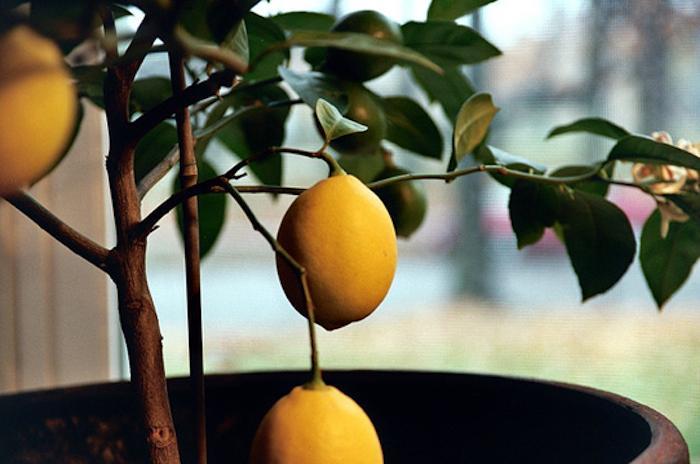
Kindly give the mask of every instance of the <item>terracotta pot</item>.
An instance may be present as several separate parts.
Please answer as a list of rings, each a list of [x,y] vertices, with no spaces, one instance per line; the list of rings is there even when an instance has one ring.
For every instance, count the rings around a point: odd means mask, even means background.
[[[326,380],[352,397],[368,412],[378,431],[388,464],[477,463],[586,463],[689,464],[687,446],[677,429],[659,413],[623,397],[587,388],[563,384],[480,375],[415,372],[352,371],[326,373]],[[117,383],[20,394],[0,397],[0,463],[133,463],[144,462],[144,449],[129,383]],[[208,437],[211,463],[245,463],[252,436],[262,416],[277,399],[305,380],[306,374],[299,371],[208,376],[207,381]],[[184,461],[189,462],[191,446],[191,413],[188,406],[188,380],[172,379],[169,385]]]

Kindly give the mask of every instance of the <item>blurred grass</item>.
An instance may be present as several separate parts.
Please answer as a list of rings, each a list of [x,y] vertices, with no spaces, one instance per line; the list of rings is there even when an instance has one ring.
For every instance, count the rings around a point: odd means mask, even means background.
[[[576,308],[572,310],[516,312],[501,311],[471,302],[461,302],[446,308],[411,312],[400,317],[378,314],[364,321],[332,333],[321,331],[319,342],[323,367],[344,369],[361,368],[413,369],[489,373],[555,380],[591,386],[624,395],[660,411],[675,423],[688,442],[694,462],[700,462],[700,313],[691,310],[657,313],[639,310],[605,311]],[[212,333],[206,337],[207,371],[214,372],[307,368],[308,360],[305,326],[301,317],[298,326],[241,336]],[[186,343],[180,342],[166,341],[166,364],[170,375],[186,373]]]

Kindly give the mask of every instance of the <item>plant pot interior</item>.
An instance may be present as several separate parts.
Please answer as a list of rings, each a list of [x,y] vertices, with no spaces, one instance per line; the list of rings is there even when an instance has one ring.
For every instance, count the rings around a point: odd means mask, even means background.
[[[356,400],[366,411],[376,426],[388,464],[456,462],[616,463],[641,462],[688,463],[687,449],[679,433],[663,416],[623,398],[586,389],[548,383],[479,375],[404,372],[355,371],[326,373],[326,380]],[[4,419],[0,429],[0,462],[125,463],[144,462],[145,450],[130,387],[127,383],[119,383],[39,392],[0,397],[0,411]],[[206,386],[209,458],[212,463],[245,463],[252,438],[262,417],[277,399],[305,380],[308,374],[298,372],[208,376]],[[168,383],[184,462],[190,462],[193,448],[187,379],[173,379]]]

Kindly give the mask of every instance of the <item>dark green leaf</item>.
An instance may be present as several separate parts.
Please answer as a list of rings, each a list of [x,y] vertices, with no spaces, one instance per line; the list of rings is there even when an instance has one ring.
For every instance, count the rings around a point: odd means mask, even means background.
[[[458,113],[463,103],[475,93],[474,88],[462,71],[456,68],[446,68],[443,75],[441,76],[423,68],[412,66],[411,69],[413,77],[420,86],[426,93],[431,102],[438,102],[442,107],[446,115],[454,125]]]
[[[418,103],[408,97],[387,97],[383,99],[383,104],[388,126],[387,139],[403,148],[424,156],[436,159],[441,159],[443,150],[443,139],[438,129],[432,119]]]
[[[589,133],[618,140],[631,134],[627,130],[603,118],[592,117],[580,119],[569,124],[556,127],[549,132],[546,138],[551,138],[563,134],[581,132]]]
[[[499,109],[493,104],[491,95],[484,93],[480,93],[471,96],[461,107],[454,125],[453,136],[453,148],[448,170],[453,170],[463,158],[472,153],[477,146],[480,145],[485,138],[492,120]]]
[[[680,148],[645,137],[632,135],[622,138],[617,142],[608,155],[608,160],[615,160],[662,164],[668,164],[700,170],[700,158]]]
[[[552,227],[560,214],[560,204],[559,193],[556,187],[517,179],[513,184],[509,199],[509,213],[513,230],[516,235],[519,249],[538,242],[542,237],[546,227]]]
[[[667,195],[666,197],[685,212],[688,216],[699,224],[700,224],[700,194],[696,193],[683,193],[685,194],[673,195]]]
[[[315,112],[316,117],[324,132],[326,143],[343,136],[359,132],[367,131],[367,126],[346,118],[340,113],[338,109],[323,99],[319,98],[316,103]]]
[[[224,42],[225,38],[230,36],[232,31],[239,23],[260,0],[208,0],[208,5],[206,12],[206,20],[208,27],[211,30],[214,40],[218,43]]]
[[[279,14],[270,18],[283,29],[290,32],[302,30],[311,31],[322,31],[326,32],[330,30],[335,21],[334,17],[330,15],[321,13],[306,11],[296,11]]]
[[[289,57],[289,52],[285,49],[275,51],[266,55],[260,59],[262,53],[274,44],[285,41],[286,37],[283,30],[272,20],[261,16],[251,12],[245,15],[245,20],[249,42],[249,49],[250,63],[255,63],[254,68],[244,77],[250,81],[264,79],[276,76],[278,67],[284,63]]]
[[[79,66],[71,68],[71,72],[76,80],[76,85],[79,96],[87,98],[100,108],[104,108],[104,97],[103,92],[104,80],[107,72],[98,66]]]
[[[240,122],[235,120],[233,123],[228,125],[221,130],[218,135],[218,139],[232,152],[240,159],[245,159],[257,153],[251,149],[248,140],[252,134],[245,132]],[[269,185],[281,185],[282,177],[282,158],[278,155],[274,155],[263,161],[257,161],[250,164],[249,168],[251,172],[261,183]],[[277,140],[280,140],[279,135],[277,135]]]
[[[57,41],[62,51],[67,53],[90,36],[95,28],[99,26],[98,2],[88,2],[76,0],[64,0],[59,2],[54,0],[32,0],[30,11],[30,20],[33,26],[47,36],[51,37]]]
[[[660,310],[670,297],[682,286],[689,276],[695,263],[700,257],[700,224],[693,221],[687,221],[683,223],[671,222],[666,238],[661,238],[661,216],[658,210],[655,210],[645,223],[640,240],[640,261],[647,284]]]
[[[452,22],[430,21],[432,22],[408,22],[402,26],[402,30],[405,46],[415,50],[443,68],[478,63],[501,54],[500,50],[481,36],[478,32],[466,26],[459,25]]]
[[[428,19],[433,20],[445,20],[449,21],[457,19],[470,13],[482,6],[494,1],[496,0],[432,0],[428,10]]]
[[[248,90],[242,90],[234,94],[232,102],[225,101],[224,104],[232,103],[238,116],[228,120],[227,124],[221,126],[217,134],[219,140],[241,160],[257,154],[269,147],[282,145],[285,137],[285,123],[290,111],[288,107],[268,108],[263,106],[271,102],[285,100],[289,98],[284,90],[277,86],[266,86]],[[273,156],[263,161],[255,162],[250,165],[250,170],[263,184],[280,185],[282,177],[282,162],[280,156]],[[251,108],[250,110],[239,112],[243,108]]]
[[[284,80],[304,102],[312,108],[315,108],[317,99],[322,98],[330,103],[342,112],[346,110],[348,102],[347,94],[338,79],[332,76],[318,72],[313,72],[297,73],[287,68],[280,67],[278,71],[280,75]]]
[[[132,112],[136,112],[143,113],[151,109],[172,95],[171,81],[164,77],[149,77],[141,79],[135,81],[133,87],[131,95],[131,108]]]
[[[366,155],[364,154],[344,155],[339,157],[338,161],[342,168],[348,173],[356,177],[365,183],[368,183],[375,179],[380,172],[385,168],[385,162],[380,152],[375,153]]]
[[[632,228],[624,212],[616,206],[599,196],[573,190],[570,195],[561,195],[562,203],[560,219],[568,254],[578,279],[584,301],[611,288],[624,274],[634,258],[636,245]]]
[[[117,4],[112,4],[111,3],[110,8],[111,9],[115,19],[119,19],[125,17],[132,16],[132,12],[125,7]]]
[[[601,169],[601,165],[594,165],[592,166],[565,166],[557,169],[550,173],[550,176],[555,177],[573,177],[590,174],[598,173]],[[605,197],[609,189],[609,184],[594,177],[591,179],[573,184],[569,184],[569,186],[579,190]],[[610,169],[612,169],[613,164],[610,164]]]
[[[144,136],[137,146],[134,161],[134,168],[135,178],[137,183],[167,156],[170,151],[178,144],[176,128],[170,124],[163,122],[158,125]]]
[[[207,22],[207,11],[209,0],[184,0],[179,7],[180,9],[180,24],[192,35],[200,39],[210,41],[215,41],[214,36]]]
[[[390,41],[375,38],[366,34],[356,33],[345,33],[314,31],[296,31],[284,43],[275,45],[289,47],[297,46],[314,47],[331,47],[363,53],[388,57],[402,62],[420,65],[439,74],[443,72],[441,68],[424,56],[412,49],[402,46]]]
[[[222,194],[206,194],[197,197],[198,204],[200,255],[203,260],[212,249],[221,233],[225,222],[226,206],[226,196]],[[199,181],[203,181],[216,176],[217,174],[213,168],[205,162],[198,161]],[[184,229],[182,206],[178,206],[176,210],[176,215],[178,226],[181,237]],[[179,177],[175,179],[173,191],[179,191]]]

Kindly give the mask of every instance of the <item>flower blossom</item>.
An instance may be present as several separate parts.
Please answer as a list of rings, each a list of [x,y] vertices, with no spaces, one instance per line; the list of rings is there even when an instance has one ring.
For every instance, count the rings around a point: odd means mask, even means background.
[[[677,194],[686,191],[700,192],[699,174],[697,170],[677,166],[662,164],[635,163],[632,168],[632,177],[636,183],[646,187],[653,195],[657,203],[657,207],[661,215],[661,222],[660,233],[662,238],[666,237],[668,233],[670,222],[685,222],[690,217],[674,203],[662,195]],[[684,139],[679,139],[674,146],[700,157],[699,147]],[[670,134],[664,131],[652,133],[652,138],[658,142],[674,145]]]

